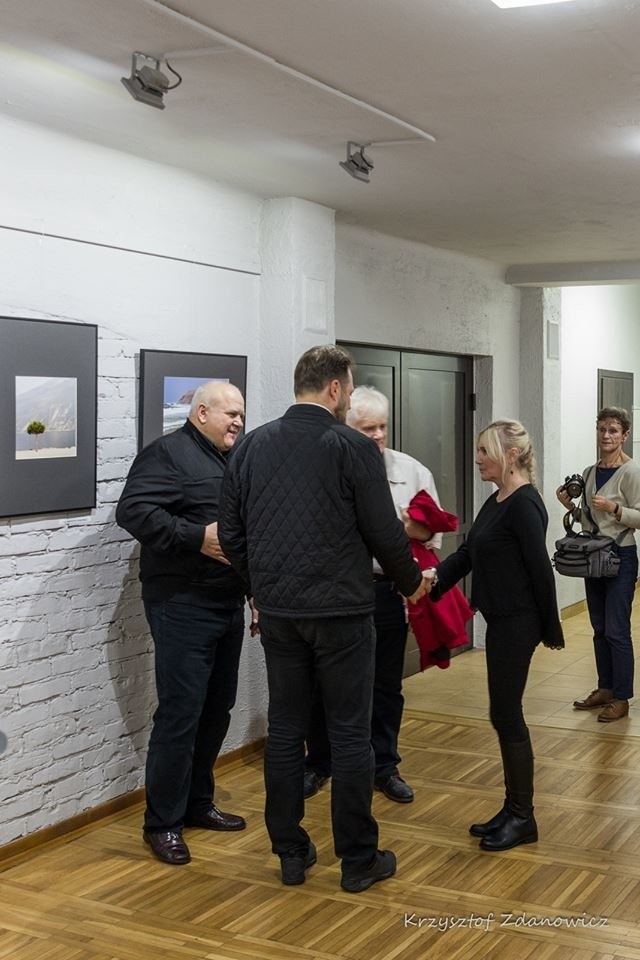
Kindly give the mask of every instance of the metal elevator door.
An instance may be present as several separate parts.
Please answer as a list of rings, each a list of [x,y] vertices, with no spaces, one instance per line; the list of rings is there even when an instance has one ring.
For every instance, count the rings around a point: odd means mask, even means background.
[[[431,470],[443,508],[457,515],[459,519],[458,532],[444,535],[440,557],[445,557],[455,551],[464,538],[472,522],[473,400],[473,360],[469,357],[412,352],[390,348],[376,347],[341,342],[351,352],[357,364],[354,377],[355,385],[373,385],[388,397],[390,408],[388,445],[414,457]],[[405,676],[418,671],[420,659],[412,637],[407,650]]]

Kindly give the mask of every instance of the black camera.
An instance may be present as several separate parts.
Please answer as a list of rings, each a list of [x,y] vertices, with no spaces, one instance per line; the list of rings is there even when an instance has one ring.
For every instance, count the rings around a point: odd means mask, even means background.
[[[584,482],[583,477],[579,474],[575,474],[565,478],[565,482],[562,487],[562,488],[568,495],[571,499],[576,499],[582,496],[584,491]]]

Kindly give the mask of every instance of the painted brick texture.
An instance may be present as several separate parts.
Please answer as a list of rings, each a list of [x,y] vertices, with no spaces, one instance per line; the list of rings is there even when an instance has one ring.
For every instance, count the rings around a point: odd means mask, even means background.
[[[140,600],[136,545],[114,522],[115,504],[136,449],[137,386],[135,361],[139,345],[99,330],[97,509],[67,516],[45,516],[0,521],[0,724],[10,742],[2,763],[0,843],[6,843],[141,786],[150,721],[155,702],[152,647]]]

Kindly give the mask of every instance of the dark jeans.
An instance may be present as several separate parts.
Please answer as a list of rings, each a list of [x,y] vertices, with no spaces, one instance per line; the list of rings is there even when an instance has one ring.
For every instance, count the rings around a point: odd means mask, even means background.
[[[347,872],[360,868],[371,861],[377,851],[378,829],[371,812],[373,781],[373,754],[370,743],[370,727],[374,655],[374,630],[371,616],[334,617],[323,619],[288,619],[273,617],[263,613],[260,618],[261,638],[265,653],[269,690],[268,735],[265,753],[266,822],[274,853],[305,852],[310,838],[300,824],[304,816],[303,778],[304,768],[304,745],[315,681],[322,689],[333,761],[331,808],[335,852]]]
[[[171,601],[145,602],[145,610],[155,645],[155,666],[158,706],[154,715],[146,766],[146,807],[144,829],[153,832],[182,828],[185,817],[211,808],[214,789],[213,767],[227,732],[236,695],[239,662],[244,630],[243,608],[227,609],[205,607]]]
[[[614,699],[628,700],[633,697],[634,659],[630,623],[632,604],[638,572],[637,546],[617,547],[621,562],[618,574],[615,578],[585,579],[586,597],[590,619],[594,632],[594,646],[599,688],[612,690]]]
[[[374,686],[371,728],[371,739],[375,760],[375,777],[381,779],[397,773],[401,758],[398,752],[398,739],[404,704],[402,685],[404,658],[408,629],[403,601],[392,581],[375,581],[375,611],[374,620],[376,637]],[[331,751],[327,733],[323,706],[320,691],[315,689],[307,739],[307,752],[306,767],[324,776],[331,776]]]
[[[541,627],[538,614],[533,612],[488,619],[486,637],[486,658],[491,722],[502,742],[521,742],[528,739],[529,733],[523,716],[522,701],[531,660],[536,647],[541,640]]]

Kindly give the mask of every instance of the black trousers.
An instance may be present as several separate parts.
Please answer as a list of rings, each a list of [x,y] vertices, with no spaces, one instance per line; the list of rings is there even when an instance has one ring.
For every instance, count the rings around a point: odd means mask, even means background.
[[[261,639],[265,654],[269,690],[268,735],[265,752],[266,822],[274,853],[303,852],[308,848],[309,836],[301,825],[305,810],[303,792],[304,748],[314,683],[318,683],[323,695],[333,763],[331,810],[335,852],[343,861],[343,871],[356,870],[371,862],[377,850],[378,826],[371,812],[373,784],[373,756],[369,739],[374,661],[374,630],[371,616],[334,617],[323,619],[286,619],[263,614],[260,619]]]
[[[594,647],[598,678],[598,687],[612,690],[614,699],[627,700],[634,696],[634,653],[631,634],[631,614],[638,569],[637,549],[635,545],[617,548],[621,563],[618,575],[612,578],[585,579],[586,598],[590,619],[594,632]]]
[[[158,704],[154,717],[146,765],[146,808],[143,826],[150,832],[180,829],[186,816],[210,809],[214,792],[213,767],[229,727],[231,710],[235,703],[239,663],[244,631],[244,609],[214,609],[187,603],[161,601],[144,603],[155,646],[155,670]]]
[[[502,742],[520,742],[528,739],[529,732],[524,719],[522,701],[532,657],[536,647],[541,640],[541,627],[539,617],[535,611],[514,615],[487,619],[486,656],[490,709],[490,720]]]
[[[402,685],[404,658],[408,629],[403,600],[390,580],[375,581],[375,609],[374,620],[376,637],[374,686],[371,725],[371,743],[375,755],[375,778],[384,778],[397,773],[401,758],[398,752],[398,739],[404,704]],[[307,752],[306,767],[324,776],[331,776],[332,768],[331,748],[327,734],[324,710],[320,689],[315,689],[307,736]]]

